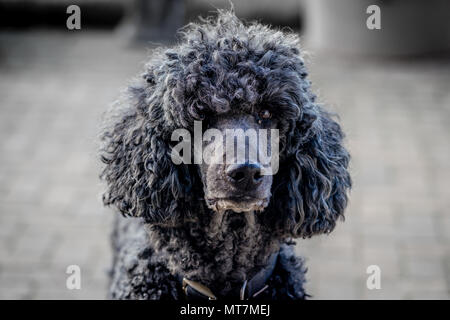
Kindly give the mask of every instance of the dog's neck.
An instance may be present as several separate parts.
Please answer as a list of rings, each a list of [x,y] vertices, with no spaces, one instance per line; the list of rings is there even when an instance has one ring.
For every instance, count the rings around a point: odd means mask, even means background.
[[[194,222],[187,223],[183,226],[178,228],[150,228],[149,234],[151,242],[158,256],[165,261],[170,271],[175,275],[180,275],[201,283],[215,290],[217,294],[225,295],[251,277],[268,263],[268,260],[272,253],[279,250],[280,241],[274,238],[269,229],[263,226],[259,221],[258,213],[250,212],[246,213],[224,212],[208,212],[209,216]]]

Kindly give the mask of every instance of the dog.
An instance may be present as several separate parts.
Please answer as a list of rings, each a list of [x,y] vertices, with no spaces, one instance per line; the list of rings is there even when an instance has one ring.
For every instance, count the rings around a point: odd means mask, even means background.
[[[216,16],[189,24],[180,31],[180,42],[173,47],[154,51],[141,77],[132,84],[118,101],[102,134],[101,160],[104,164],[101,176],[107,186],[102,202],[119,210],[112,238],[114,254],[109,295],[111,299],[207,300],[223,299],[260,300],[293,300],[308,298],[304,286],[306,269],[302,259],[294,254],[294,240],[331,232],[346,208],[351,181],[348,169],[350,155],[343,145],[344,134],[334,116],[316,101],[300,49],[298,36],[291,32],[276,30],[257,22],[244,23],[237,18],[232,10],[219,10]],[[198,121],[202,124],[202,132],[212,128],[226,140],[230,130],[278,132],[277,152],[271,152],[271,160],[277,154],[279,167],[270,168],[249,157],[246,150],[243,162],[231,164],[223,160],[227,152],[218,150],[221,144],[207,139],[201,141],[202,150],[209,149],[211,157],[219,161],[184,163],[175,163],[173,153],[180,141],[173,136],[175,131],[192,134]],[[188,160],[198,155],[194,147],[182,153]],[[236,148],[254,148],[259,156],[263,152],[247,141]]]

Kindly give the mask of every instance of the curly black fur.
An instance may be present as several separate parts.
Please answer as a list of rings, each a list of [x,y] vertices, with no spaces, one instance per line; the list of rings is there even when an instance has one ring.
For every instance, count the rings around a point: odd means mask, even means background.
[[[332,231],[338,218],[343,216],[351,181],[348,171],[349,155],[342,144],[343,134],[338,123],[316,101],[299,48],[299,39],[295,34],[275,30],[257,23],[245,25],[230,11],[220,11],[217,18],[209,18],[200,24],[190,24],[182,30],[180,44],[172,48],[155,51],[142,77],[128,89],[103,136],[102,161],[106,164],[101,175],[108,185],[103,200],[105,205],[113,205],[124,215],[139,219],[119,219],[114,236],[115,259],[110,296],[114,298],[181,299],[183,295],[176,275],[182,274],[208,286],[219,296],[236,296],[240,285],[265,265],[271,253],[282,250],[265,296],[273,299],[304,298],[304,271],[301,260],[294,257],[291,246],[283,243],[289,238],[307,237]],[[263,107],[272,109],[280,130],[280,169],[273,179],[270,204],[263,212],[218,214],[211,211],[205,203],[202,177],[196,165],[173,165],[170,156],[172,144],[170,138],[174,129],[185,128],[192,132],[194,120],[206,120],[230,113],[251,113]]]

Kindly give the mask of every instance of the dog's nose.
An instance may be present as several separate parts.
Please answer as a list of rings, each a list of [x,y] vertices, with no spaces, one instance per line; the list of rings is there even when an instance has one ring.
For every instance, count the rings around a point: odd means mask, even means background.
[[[237,187],[241,189],[249,189],[255,186],[261,182],[263,177],[261,174],[261,167],[259,164],[249,163],[243,164],[235,164],[231,165],[227,168],[226,173],[232,183]]]

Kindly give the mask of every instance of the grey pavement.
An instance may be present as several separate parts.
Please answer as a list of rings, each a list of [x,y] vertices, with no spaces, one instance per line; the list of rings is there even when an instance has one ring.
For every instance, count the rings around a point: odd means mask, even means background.
[[[99,165],[96,155],[96,139],[101,115],[133,76],[137,75],[148,52],[144,47],[134,47],[121,34],[105,32],[62,32],[37,31],[17,33],[0,32],[0,299],[104,299],[106,295],[107,271],[111,257],[109,238],[113,213],[101,206],[100,196],[102,187],[98,179]],[[331,235],[298,241],[297,252],[307,258],[309,282],[307,286],[314,299],[380,299],[450,298],[450,149],[448,141],[450,137],[450,62],[346,59],[324,55],[309,58],[313,81],[321,100],[339,114],[347,136],[347,144],[353,157],[351,167],[355,185],[351,195],[345,222],[341,223]],[[82,274],[81,290],[67,290],[66,285],[66,267],[73,264],[80,265]],[[369,290],[366,285],[368,265],[378,265],[381,270],[381,289]]]

